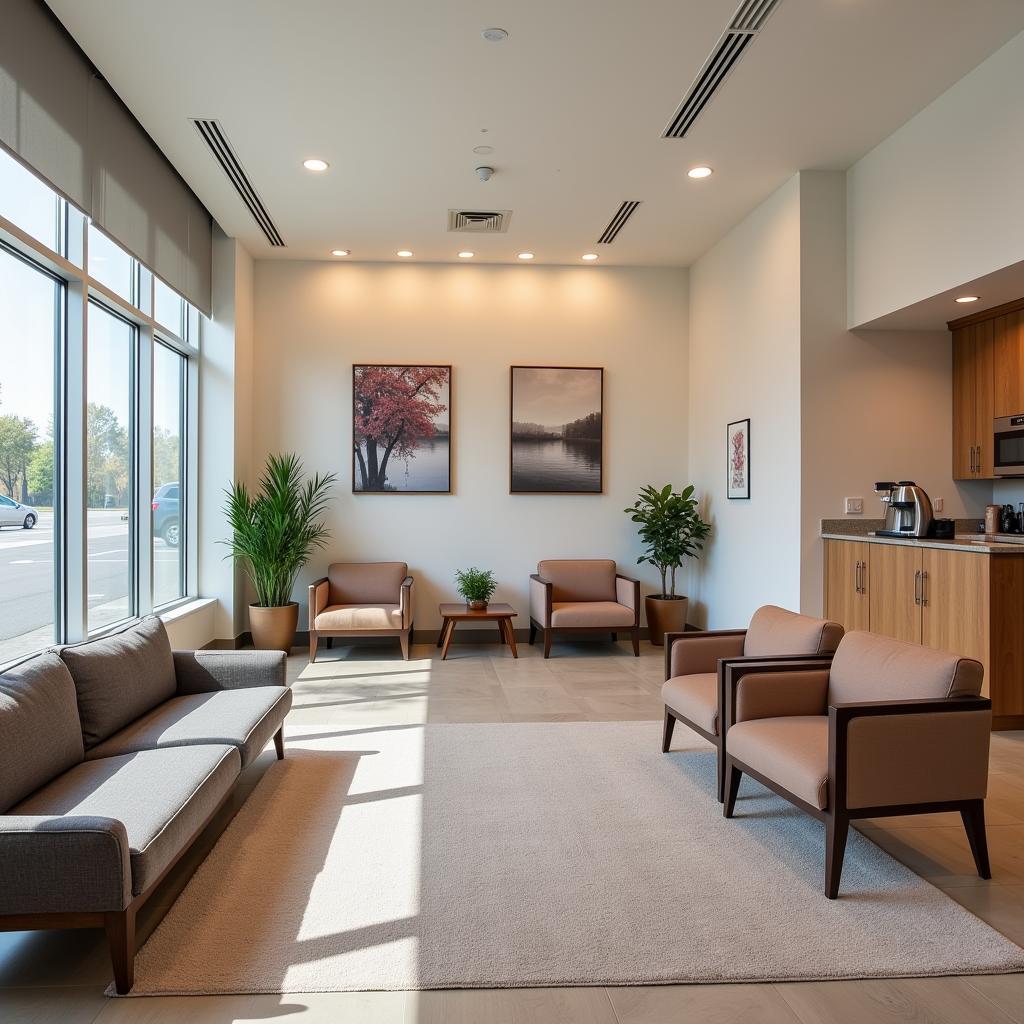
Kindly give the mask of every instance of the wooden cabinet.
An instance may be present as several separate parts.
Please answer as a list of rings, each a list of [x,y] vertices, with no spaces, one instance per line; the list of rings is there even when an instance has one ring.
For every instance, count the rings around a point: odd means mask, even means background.
[[[907,642],[921,643],[920,593],[922,564],[922,550],[917,547],[875,544],[871,553],[871,566],[869,592],[869,630]]]
[[[993,323],[994,395],[993,417],[1015,416],[1024,413],[1024,313],[1017,311],[996,317]]]
[[[995,360],[993,338],[993,320],[958,327],[953,330],[953,475],[956,480],[994,478],[993,439]]]
[[[864,542],[826,542],[825,559],[825,576],[826,614],[829,619],[841,623],[846,630],[866,630],[870,628],[868,595],[869,579],[868,563],[871,545]]]

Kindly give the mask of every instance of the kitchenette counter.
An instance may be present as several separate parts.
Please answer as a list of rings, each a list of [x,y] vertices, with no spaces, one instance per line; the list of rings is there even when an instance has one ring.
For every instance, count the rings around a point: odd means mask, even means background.
[[[898,546],[947,550],[967,551],[983,554],[1001,555],[1006,554],[1024,554],[1024,534],[1016,541],[996,540],[995,536],[962,534],[950,539],[926,538],[911,538],[879,536],[873,533],[851,533],[821,532],[822,540],[853,541]]]

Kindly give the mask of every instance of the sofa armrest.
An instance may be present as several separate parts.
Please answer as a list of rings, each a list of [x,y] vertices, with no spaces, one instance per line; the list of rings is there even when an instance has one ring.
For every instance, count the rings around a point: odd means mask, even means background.
[[[129,846],[125,826],[115,819],[91,816],[50,816],[0,815],[0,915],[11,915],[66,912],[89,913],[113,912],[125,909],[132,900],[132,885]]]
[[[326,576],[310,584],[308,590],[308,629],[314,629],[316,616],[327,607],[329,596],[329,581]]]
[[[829,771],[832,806],[859,811],[913,804],[950,803],[986,798],[992,713],[990,699],[979,697],[944,698],[851,703],[829,706]]]
[[[287,686],[286,655],[281,651],[231,651],[201,650],[201,651],[173,651],[178,695],[193,694],[261,686]]]
[[[407,575],[402,582],[400,589],[400,603],[399,601],[403,629],[410,629],[413,623],[413,615],[414,607],[413,602],[415,581],[411,575]]]
[[[665,680],[675,676],[714,672],[718,670],[719,659],[742,657],[746,630],[722,630],[718,631],[694,631],[665,634]]]
[[[550,627],[552,601],[552,583],[535,573],[530,575],[530,616],[545,629]]]
[[[630,577],[617,573],[615,579],[617,603],[621,604],[634,611],[634,625],[639,625],[640,605],[640,585],[639,581]]]

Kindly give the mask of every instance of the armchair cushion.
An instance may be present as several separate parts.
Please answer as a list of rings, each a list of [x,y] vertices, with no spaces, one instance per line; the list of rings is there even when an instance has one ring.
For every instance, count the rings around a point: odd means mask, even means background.
[[[717,671],[684,675],[671,678],[664,683],[661,690],[664,704],[706,732],[715,735],[719,735],[718,680]]]
[[[386,604],[331,605],[315,617],[314,628],[319,631],[356,631],[375,629],[403,629],[403,616],[400,604]]]
[[[737,723],[727,731],[728,753],[758,773],[778,784],[803,801],[821,810],[828,807],[828,763],[829,719],[825,715],[771,718]]]
[[[821,716],[827,714],[826,697],[829,681],[829,672],[827,668],[745,673],[736,684],[735,718],[737,722],[780,717],[807,716]]]
[[[616,563],[612,560],[557,559],[538,562],[538,574],[553,585],[552,600],[559,603],[596,601],[616,602]]]
[[[789,611],[773,605],[760,607],[754,614],[747,631],[743,654],[748,657],[757,657],[787,655],[810,655],[834,652],[843,634],[843,628],[839,624]]]
[[[337,563],[330,565],[328,570],[329,590],[329,605],[358,605],[399,604],[402,582],[408,574],[406,562],[375,562],[371,563]]]
[[[743,656],[744,642],[744,632],[738,631],[734,633],[724,632],[704,632],[689,634],[684,634],[671,642],[669,664],[670,677],[692,674],[717,673],[718,661],[725,658],[737,658]]]
[[[554,601],[552,605],[551,623],[552,627],[594,627],[599,628],[630,627],[634,625],[636,612],[631,608],[613,601],[597,601],[563,602]]]

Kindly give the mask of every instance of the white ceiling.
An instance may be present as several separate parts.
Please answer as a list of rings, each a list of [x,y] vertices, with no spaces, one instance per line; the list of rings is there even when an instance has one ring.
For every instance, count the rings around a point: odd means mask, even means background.
[[[845,169],[1024,27],[1024,2],[1009,0],[783,0],[686,140],[664,140],[661,133],[728,22],[739,0],[276,0],[47,0],[50,6],[222,225],[258,258],[327,258],[331,248],[351,248],[355,260],[394,260],[396,249],[411,248],[417,260],[452,261],[459,249],[471,248],[482,262],[515,262],[515,253],[529,248],[539,263],[576,263],[583,252],[600,251],[602,265],[688,265],[797,169]],[[288,245],[273,251],[189,122],[192,117],[218,118]],[[510,232],[486,238],[445,232],[448,207],[512,209]],[[644,201],[612,246],[594,244],[623,199]],[[311,175],[300,163],[312,155],[331,162],[327,174]],[[486,43],[479,32],[494,24],[509,30],[507,42]],[[690,181],[684,171],[701,162],[717,170],[707,181]],[[478,181],[473,169],[482,162],[497,168],[489,183]],[[481,143],[495,147],[486,158],[472,152]]]

